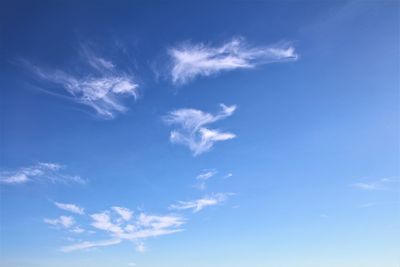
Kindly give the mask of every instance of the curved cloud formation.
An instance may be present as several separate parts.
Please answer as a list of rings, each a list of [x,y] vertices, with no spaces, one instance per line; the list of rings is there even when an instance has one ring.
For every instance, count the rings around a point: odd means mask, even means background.
[[[173,125],[177,125],[181,128],[171,131],[170,136],[170,142],[180,144],[187,146],[192,151],[195,156],[210,150],[216,142],[223,141],[235,138],[235,134],[227,132],[222,132],[218,130],[205,127],[207,125],[226,118],[232,115],[236,109],[236,105],[228,106],[221,104],[221,111],[215,115],[195,109],[180,109],[170,112],[163,120],[168,124]]]
[[[243,38],[236,38],[220,46],[212,46],[201,43],[197,44],[185,43],[177,47],[169,49],[168,53],[172,61],[170,73],[173,84],[185,84],[199,76],[208,76],[222,72],[237,69],[246,69],[253,68],[259,65],[277,62],[293,61],[299,59],[295,51],[294,47],[286,45],[281,45],[261,46],[257,47],[248,45]]]

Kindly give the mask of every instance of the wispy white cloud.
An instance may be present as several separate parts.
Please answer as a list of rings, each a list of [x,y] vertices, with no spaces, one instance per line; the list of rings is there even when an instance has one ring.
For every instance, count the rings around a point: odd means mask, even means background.
[[[197,182],[196,187],[201,190],[205,190],[206,188],[206,184],[207,180],[216,175],[217,173],[218,172],[214,169],[206,169],[196,177]]]
[[[229,178],[233,176],[233,173],[229,173],[227,174],[222,178],[226,179]]]
[[[356,183],[352,184],[352,186],[358,188],[358,189],[369,190],[381,190],[381,187],[380,186],[373,183]]]
[[[146,247],[145,247],[144,243],[140,242],[137,244],[136,245],[136,251],[140,253],[144,253],[146,251]]]
[[[180,201],[176,204],[170,206],[170,209],[178,210],[182,210],[191,209],[194,213],[198,212],[207,207],[212,206],[218,205],[226,201],[230,194],[231,193],[218,193],[210,196],[206,196],[202,198],[196,200],[190,201]]]
[[[84,214],[84,209],[74,204],[70,204],[55,202],[54,204],[59,208],[63,210],[65,210],[74,213],[82,215]]]
[[[72,227],[75,223],[75,221],[73,217],[69,216],[60,216],[60,217],[55,219],[51,219],[45,218],[44,221],[46,223],[55,226],[63,227],[64,228],[68,228]]]
[[[287,44],[279,44],[267,46],[251,46],[247,44],[244,38],[235,38],[230,41],[220,46],[212,46],[208,44],[198,43],[200,44],[184,43],[176,47],[171,48],[167,51],[171,58],[171,66],[170,73],[173,84],[184,84],[194,79],[199,76],[208,76],[222,72],[237,69],[248,69],[253,68],[259,65],[277,62],[295,61],[300,57],[296,53],[294,47]]]
[[[145,247],[143,241],[148,238],[177,233],[184,230],[180,227],[186,222],[182,217],[174,215],[157,215],[142,213],[134,217],[132,212],[128,209],[123,207],[111,207],[111,209],[89,215],[92,221],[90,225],[100,231],[109,235],[110,240],[96,242],[88,241],[82,242],[61,248],[61,250],[65,252],[91,248],[99,246],[105,246],[117,244],[124,240],[130,241],[134,243],[138,252],[145,252]],[[69,221],[67,216],[61,216],[60,218],[53,220],[45,219],[46,223],[57,226],[64,225],[64,228],[70,228],[75,224],[75,220]],[[69,231],[75,233],[82,233],[86,231],[80,227],[75,227]]]
[[[128,208],[114,206],[114,207],[111,208],[116,212],[116,213],[120,215],[123,220],[128,221],[132,218],[133,214],[133,212],[131,210],[127,209]]]
[[[144,241],[150,238],[174,234],[184,231],[183,226],[188,220],[177,214],[167,214],[163,215],[146,213],[142,211],[135,213],[127,208],[113,205],[110,209],[88,215],[85,215],[82,207],[82,216],[79,216],[77,222],[73,217],[67,216],[61,216],[55,219],[44,219],[44,222],[61,229],[67,229],[67,233],[76,234],[80,234],[84,233],[94,239],[97,235],[102,236],[107,235],[108,239],[99,241],[93,240],[80,241],[74,244],[62,247],[61,251],[66,252],[70,252],[78,250],[84,250],[99,247],[109,246],[118,244],[124,241],[132,242],[138,252],[143,253],[147,250]],[[181,202],[177,205],[172,205],[170,209],[181,210],[192,209],[195,213],[206,207],[220,204],[226,200],[232,193],[217,193],[198,200],[186,202]],[[82,221],[78,221],[83,218],[83,223],[87,223],[87,216],[90,220],[89,224],[83,227],[79,225]],[[67,211],[77,210],[68,206]],[[69,204],[75,207],[80,207],[77,205]],[[96,231],[92,231],[93,227]]]
[[[62,247],[61,250],[63,252],[72,252],[78,250],[90,249],[91,248],[108,246],[115,245],[121,243],[121,240],[119,239],[109,239],[111,240],[93,241],[86,241],[82,242],[67,246]]]
[[[197,180],[201,180],[202,181],[207,180],[212,177],[216,175],[217,173],[218,172],[214,169],[205,169],[207,170],[203,170],[203,172],[199,174],[196,178]]]
[[[35,181],[37,182],[42,181],[47,181],[55,183],[75,183],[84,184],[87,182],[80,177],[63,173],[65,166],[57,163],[46,163],[40,162],[34,165],[26,167],[22,167],[18,169],[9,171],[4,171],[0,172],[0,183],[5,184],[22,184]]]
[[[226,118],[232,115],[236,109],[236,105],[228,106],[221,104],[221,111],[215,115],[195,109],[182,109],[174,110],[164,117],[165,122],[170,125],[177,125],[181,128],[171,131],[170,136],[170,142],[180,144],[187,146],[192,151],[194,155],[198,155],[210,150],[216,142],[223,141],[235,138],[235,134],[207,128],[206,126],[210,124]]]
[[[143,213],[141,213],[138,219],[138,225],[145,227],[149,227],[153,229],[163,229],[171,227],[180,227],[184,222],[184,221],[181,217],[173,216],[167,216],[151,215]]]
[[[110,213],[107,211],[99,213],[93,214],[92,213],[91,217],[94,221],[90,224],[94,227],[98,229],[113,233],[114,234],[118,234],[123,233],[123,231],[119,224],[114,224],[111,220]]]
[[[183,218],[179,216],[169,215],[156,215],[141,213],[137,219],[133,228],[129,229],[125,229],[126,231],[120,235],[121,238],[136,241],[152,237],[167,235],[183,231],[181,227],[185,222]]]
[[[85,229],[82,228],[78,226],[76,227],[75,227],[69,231],[76,234],[80,234],[85,232]]]
[[[390,178],[384,178],[378,180],[366,182],[360,182],[351,184],[351,186],[362,190],[373,191],[381,190],[385,190],[389,189],[391,184],[396,183],[398,183],[398,179]]]
[[[110,61],[98,56],[90,49],[88,45],[82,44],[81,47],[80,54],[81,54],[83,58],[91,67],[95,69],[101,73],[107,72],[114,71],[116,68],[115,64]]]
[[[123,103],[123,98],[130,97],[138,98],[139,88],[138,83],[134,81],[133,76],[118,70],[112,62],[97,56],[87,48],[83,48],[81,53],[86,63],[91,67],[88,74],[84,75],[73,75],[61,70],[49,71],[34,65],[25,62],[29,69],[41,79],[62,87],[69,95],[73,101],[86,105],[94,109],[99,117],[106,119],[112,119],[119,113],[125,112],[127,108]]]

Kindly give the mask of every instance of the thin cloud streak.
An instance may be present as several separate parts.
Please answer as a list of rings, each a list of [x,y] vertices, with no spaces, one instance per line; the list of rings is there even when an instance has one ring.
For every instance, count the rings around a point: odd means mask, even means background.
[[[83,215],[84,213],[84,209],[74,204],[70,204],[55,202],[54,204],[59,208],[63,210],[78,214]]]
[[[108,246],[115,245],[121,243],[122,240],[118,239],[109,239],[111,240],[93,241],[86,241],[67,246],[62,247],[61,250],[63,252],[71,252],[79,250],[89,249],[91,248]]]
[[[95,54],[93,52],[87,45],[82,44],[81,47],[80,53],[82,57],[87,63],[89,65],[94,69],[103,74],[107,72],[114,71],[116,68],[115,64],[110,61],[98,56]]]
[[[51,225],[65,228],[69,228],[75,224],[75,221],[73,217],[69,216],[60,216],[59,218],[55,219],[51,219],[45,218],[44,221],[46,224],[50,224]]]
[[[206,196],[200,199],[195,200],[191,201],[180,201],[176,204],[170,206],[170,209],[177,210],[185,210],[189,209],[196,213],[207,207],[212,206],[218,205],[226,201],[231,194],[229,193],[218,193],[210,196]]]
[[[237,69],[250,69],[259,65],[277,62],[295,61],[300,57],[296,54],[293,46],[285,45],[258,46],[251,46],[247,44],[244,38],[235,38],[230,41],[220,46],[212,46],[208,44],[198,43],[199,44],[184,43],[176,47],[168,49],[168,53],[171,59],[171,64],[170,73],[171,79],[174,84],[185,84],[193,80],[199,76],[208,76],[222,72]]]
[[[54,183],[73,183],[84,184],[87,182],[81,177],[62,173],[65,168],[66,167],[58,163],[48,163],[40,162],[34,165],[26,167],[22,167],[18,169],[9,171],[4,171],[0,172],[0,184],[16,185],[23,184],[30,182],[46,182],[46,181]]]
[[[386,190],[390,189],[390,185],[393,184],[398,184],[398,179],[388,178],[384,178],[374,181],[366,182],[362,182],[354,183],[349,186],[351,186],[358,189],[368,191],[373,191]]]
[[[85,232],[85,229],[82,229],[82,228],[78,226],[74,228],[69,231],[76,234],[80,234]]]
[[[204,181],[209,179],[217,174],[217,171],[214,169],[210,169],[212,170],[203,170],[203,172],[196,177],[197,180],[201,180]]]

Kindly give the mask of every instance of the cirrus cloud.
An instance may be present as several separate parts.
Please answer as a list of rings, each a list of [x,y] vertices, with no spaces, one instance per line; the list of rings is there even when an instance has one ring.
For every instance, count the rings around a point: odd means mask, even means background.
[[[201,190],[205,190],[206,188],[206,184],[208,180],[209,179],[214,176],[218,173],[217,170],[213,169],[205,169],[198,175],[196,177],[197,182],[196,187]]]
[[[84,217],[80,216],[77,220],[70,216],[61,216],[55,219],[44,218],[44,222],[60,230],[63,230],[71,234],[84,234],[88,237],[91,236],[94,240],[84,240],[61,247],[61,252],[71,252],[79,250],[84,250],[99,247],[109,246],[118,244],[124,241],[132,242],[138,252],[144,253],[146,249],[144,241],[150,238],[174,234],[184,231],[183,226],[187,221],[185,218],[177,214],[164,214],[164,215],[141,212],[137,214],[127,208],[118,206],[114,206],[109,209],[88,215],[82,214]],[[227,200],[231,193],[218,193],[194,201],[180,202],[176,205],[171,205],[169,209],[182,210],[190,209],[197,212],[207,207],[220,204]],[[97,234],[104,238],[104,234],[109,237],[106,239],[96,239]],[[87,223],[89,218],[90,223],[83,228],[78,223]],[[124,215],[130,214],[124,218],[117,210],[122,211]],[[90,227],[94,228],[91,231]]]
[[[220,130],[207,128],[206,126],[233,115],[236,109],[236,105],[228,106],[221,104],[221,111],[215,115],[195,109],[180,109],[172,111],[166,116],[164,118],[165,123],[172,125],[177,125],[179,128],[170,132],[170,140],[172,143],[181,144],[187,146],[193,153],[196,156],[208,151],[213,147],[216,142],[229,140],[235,138],[235,134],[227,132],[221,132]]]
[[[85,184],[87,181],[78,176],[74,175],[65,174],[63,171],[66,167],[58,163],[52,163],[40,162],[30,166],[25,167],[21,167],[14,170],[0,171],[0,183],[4,184],[13,185],[24,184],[30,182],[44,182],[48,181],[54,183],[74,183]]]
[[[202,198],[196,200],[190,201],[180,201],[176,204],[170,206],[170,209],[177,210],[185,210],[189,209],[196,213],[209,206],[213,206],[218,205],[222,203],[228,199],[229,195],[232,195],[229,193],[218,193],[210,196],[206,196]]]
[[[387,190],[391,188],[392,185],[394,187],[399,185],[399,179],[395,178],[382,178],[382,179],[371,181],[365,181],[351,184],[352,187],[357,188],[363,190],[370,191]]]
[[[32,64],[26,61],[23,61],[30,71],[42,80],[49,82],[54,85],[63,88],[68,94],[68,98],[75,102],[88,106],[93,109],[100,118],[107,119],[115,118],[117,114],[126,112],[128,108],[123,102],[123,99],[130,97],[137,99],[139,94],[139,85],[129,73],[118,70],[115,64],[101,57],[96,56],[92,51],[83,45],[80,53],[84,62],[89,68],[85,68],[86,74],[72,74],[62,70],[57,69],[53,71],[47,70]],[[56,94],[54,90],[46,89],[44,90]]]
[[[295,51],[294,47],[287,44],[281,44],[266,46],[252,46],[247,43],[244,38],[239,37],[225,43],[220,46],[213,46],[208,44],[200,43],[195,44],[187,42],[175,47],[168,49],[168,53],[171,59],[170,75],[171,79],[174,84],[185,84],[193,80],[199,76],[208,76],[222,72],[237,69],[250,69],[259,65],[277,62],[284,62],[297,60],[299,56]]]
[[[70,204],[55,202],[54,204],[59,208],[63,210],[78,214],[83,215],[84,213],[84,209],[74,204]]]
[[[57,226],[65,228],[69,228],[75,224],[75,221],[73,217],[69,216],[60,216],[60,217],[55,219],[51,219],[45,218],[44,221],[46,223],[55,226]]]
[[[88,227],[93,227],[98,232],[107,234],[110,239],[102,240],[88,240],[69,245],[63,246],[60,251],[69,252],[80,250],[106,246],[115,245],[125,240],[134,243],[137,251],[142,253],[146,250],[143,241],[149,238],[177,233],[183,231],[182,225],[187,221],[180,216],[174,215],[162,215],[150,214],[142,212],[136,216],[133,216],[133,212],[126,208],[114,206],[107,210],[91,214],[89,218],[91,221]],[[74,218],[69,216],[60,216],[59,218],[53,219],[44,218],[44,222],[60,229],[67,229],[69,233],[80,234],[86,232],[88,233],[92,231],[87,231],[79,226],[70,228],[78,223]]]

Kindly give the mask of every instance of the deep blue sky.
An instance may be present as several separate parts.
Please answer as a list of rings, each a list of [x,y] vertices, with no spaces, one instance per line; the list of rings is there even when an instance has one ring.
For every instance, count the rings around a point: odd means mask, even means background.
[[[399,191],[400,168],[399,43],[399,1],[345,1],[183,2],[150,3],[134,1],[3,1],[0,10],[1,41],[0,102],[1,136],[0,144],[1,192],[0,213],[0,265],[6,267],[88,266],[199,267],[393,267],[400,265],[398,251],[400,234]],[[143,217],[153,215],[183,219],[182,224],[172,226],[185,231],[139,239],[124,239],[111,230],[105,230],[93,225],[99,213],[110,216],[114,226],[129,224],[119,217],[113,206],[129,208],[133,213],[131,225],[146,227]],[[186,114],[195,110],[216,120],[200,127],[234,135],[228,140],[212,142],[212,147],[196,155],[193,149],[170,138],[171,132],[201,134],[197,130],[181,128],[179,122],[168,122],[175,110]],[[99,77],[110,80],[116,77],[136,86],[138,98],[109,92],[111,101],[116,100],[127,109],[105,118],[92,107],[99,102],[84,102],[67,90],[97,90],[92,82]],[[199,47],[211,54],[213,59],[244,60],[248,66],[223,67],[221,61],[195,61],[189,70],[195,71],[208,64],[185,83],[175,83],[171,77],[174,63],[171,51],[196,52]],[[61,249],[70,245],[107,240],[121,241],[116,244],[66,252]],[[72,204],[85,210],[82,214],[58,207],[57,203]],[[200,210],[184,206],[200,200],[213,202]],[[219,54],[212,54],[239,39],[238,51],[226,50]],[[114,68],[88,64],[91,59],[112,62]],[[290,58],[276,54],[291,48],[295,49]],[[72,218],[76,224],[61,223],[61,216]],[[232,114],[225,113],[222,104],[236,108]],[[84,233],[73,233],[74,227],[82,228]],[[70,81],[78,81],[76,87],[68,87]],[[197,176],[210,173],[207,180]]]

